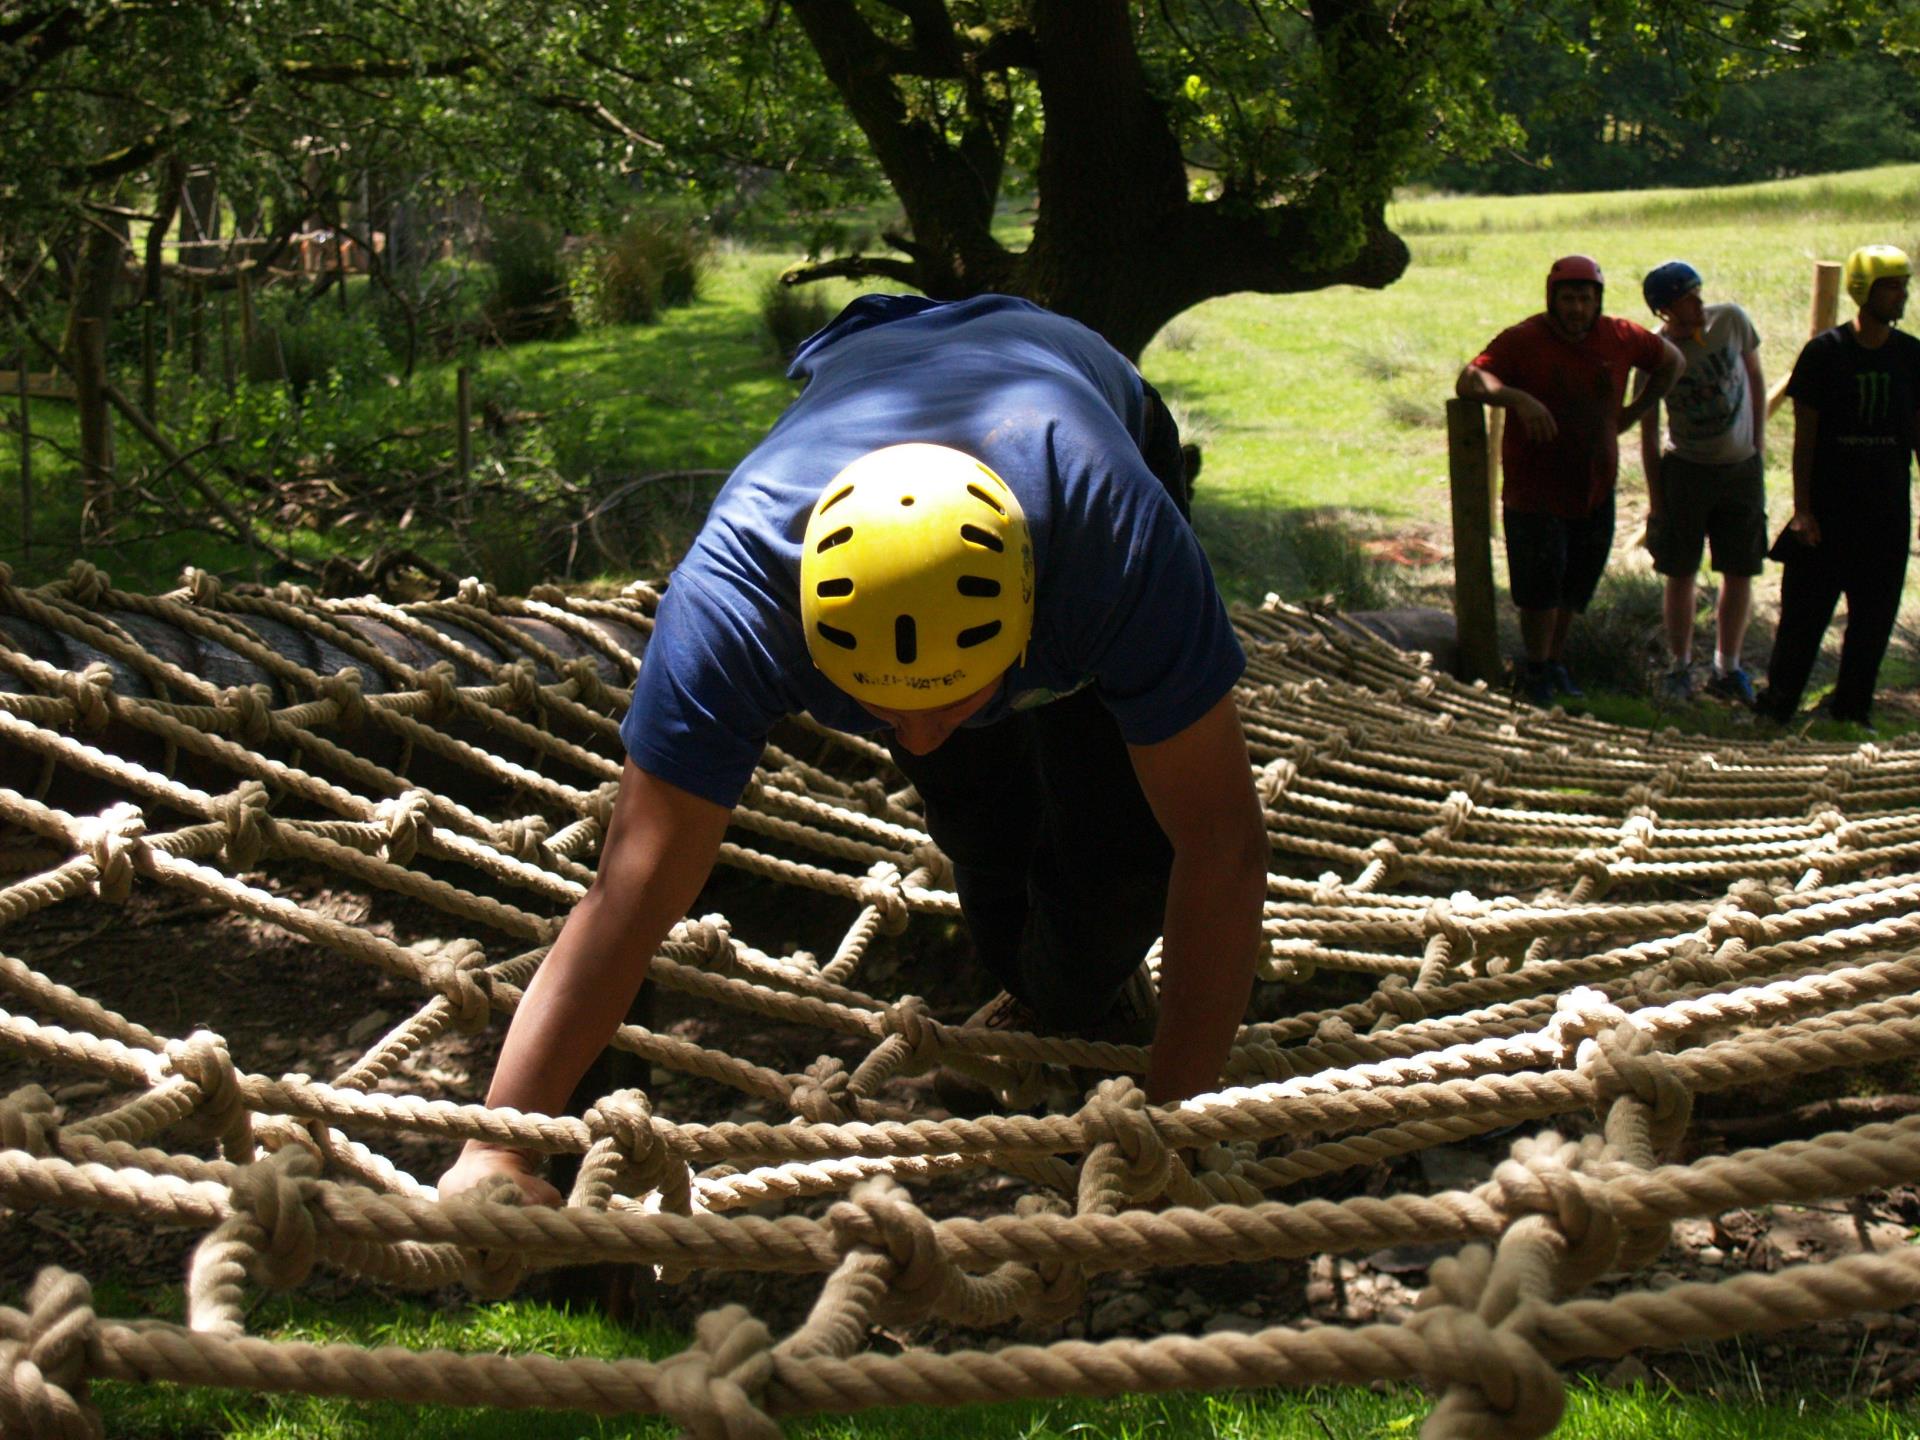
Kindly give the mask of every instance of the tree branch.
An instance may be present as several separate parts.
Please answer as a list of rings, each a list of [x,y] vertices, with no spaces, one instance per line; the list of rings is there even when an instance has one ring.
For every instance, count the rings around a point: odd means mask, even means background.
[[[893,280],[912,286],[919,286],[918,271],[912,263],[889,258],[854,255],[817,262],[809,262],[793,266],[781,274],[778,282],[783,286],[796,286],[834,278],[858,280],[881,278]]]

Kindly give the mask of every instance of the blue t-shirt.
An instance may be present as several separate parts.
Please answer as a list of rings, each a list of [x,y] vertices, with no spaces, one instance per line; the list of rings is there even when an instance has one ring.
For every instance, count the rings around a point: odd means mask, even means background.
[[[1153,744],[1171,737],[1204,715],[1232,686],[1245,664],[1206,560],[1189,525],[1140,454],[1146,419],[1144,383],[1130,364],[1092,331],[1022,300],[992,295],[947,304],[909,296],[866,296],[800,348],[789,373],[807,387],[725,484],[663,598],[621,734],[627,751],[642,770],[729,808],[748,782],[772,725],[802,710],[826,726],[858,734],[887,728],[813,666],[798,615],[799,547],[812,506],[828,481],[860,454],[912,440],[946,445],[980,458],[1008,483],[1024,510],[1034,544],[1036,599],[1031,643],[992,701],[966,723],[984,725],[1092,684],[1130,744]]]

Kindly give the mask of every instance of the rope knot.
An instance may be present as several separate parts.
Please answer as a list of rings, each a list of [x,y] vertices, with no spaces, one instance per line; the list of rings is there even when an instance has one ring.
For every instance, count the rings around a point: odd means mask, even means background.
[[[1691,1114],[1692,1094],[1669,1066],[1666,1055],[1656,1049],[1653,1036],[1628,1020],[1579,1045],[1576,1067],[1593,1078],[1597,1107],[1605,1109],[1618,1099],[1628,1095],[1647,1107],[1649,1131],[1656,1151],[1667,1151],[1684,1133]]]
[[[1270,943],[1270,974],[1264,978],[1290,983],[1303,984],[1312,979],[1318,971],[1317,946],[1313,941],[1301,938],[1275,937]]]
[[[730,922],[723,914],[715,913],[693,919],[683,919],[677,927],[677,938],[683,943],[693,947],[708,964],[715,967],[730,965],[733,959]]]
[[[87,1394],[88,1363],[98,1349],[97,1326],[88,1282],[78,1275],[50,1267],[39,1272],[29,1292],[26,1313],[0,1307],[0,1434],[35,1437],[39,1440],[98,1440],[106,1432]]]
[[[882,931],[889,935],[902,934],[908,926],[910,913],[902,888],[902,876],[897,866],[887,861],[874,862],[857,886],[857,897],[862,905],[871,907],[880,913]]]
[[[574,684],[574,695],[577,702],[597,710],[606,711],[616,708],[621,700],[609,687],[591,657],[580,656],[565,662],[562,668],[562,675]]]
[[[306,1145],[289,1144],[262,1160],[235,1168],[230,1182],[235,1209],[252,1216],[265,1236],[264,1248],[258,1251],[248,1271],[256,1282],[275,1288],[290,1288],[303,1282],[311,1271],[318,1253],[317,1229],[311,1208],[319,1189],[319,1159]]]
[[[223,587],[219,577],[197,566],[187,565],[181,572],[180,585],[187,593],[186,597],[189,604],[204,608],[214,608],[221,596]]]
[[[236,1068],[223,1039],[213,1032],[202,1029],[194,1032],[185,1039],[168,1041],[164,1050],[170,1071],[199,1088],[207,1118],[223,1137],[238,1134],[247,1114]],[[243,1163],[251,1157],[246,1154],[231,1154],[227,1158]]]
[[[253,868],[268,847],[274,822],[268,813],[269,797],[265,786],[257,780],[247,780],[214,803],[215,818],[227,828],[225,851],[230,867],[236,871]]]
[[[1604,897],[1614,882],[1614,875],[1607,858],[1595,850],[1587,849],[1576,853],[1569,865],[1569,871],[1575,878],[1575,890],[1585,884],[1586,894],[1570,897],[1578,901],[1596,901]]]
[[[506,686],[509,693],[509,709],[514,711],[535,712],[540,708],[544,698],[538,683],[535,665],[531,660],[524,659],[500,667],[496,675],[496,682]]]
[[[1427,1353],[1420,1362],[1422,1377],[1436,1388],[1449,1387],[1428,1425],[1430,1433],[1502,1440],[1533,1440],[1553,1430],[1564,1409],[1564,1390],[1557,1372],[1523,1336],[1507,1326],[1492,1326],[1471,1307],[1439,1301],[1441,1274],[1466,1262],[1478,1265],[1478,1289],[1484,1289],[1489,1264],[1483,1247],[1470,1247],[1477,1255],[1447,1258],[1434,1265],[1435,1282],[1407,1322],[1408,1329],[1424,1344]]]
[[[1731,938],[1737,937],[1750,949],[1767,943],[1770,937],[1767,922],[1759,915],[1729,901],[1723,901],[1710,911],[1706,928],[1709,942],[1716,948]]]
[[[1427,1014],[1426,1006],[1415,993],[1404,975],[1395,974],[1383,977],[1376,988],[1371,1004],[1377,1023],[1384,1023],[1390,1016],[1402,1022],[1416,1022],[1425,1018]]]
[[[491,989],[492,977],[485,972],[486,956],[483,947],[473,939],[461,938],[449,942],[425,967],[423,980],[440,992],[454,1010],[456,1027],[464,1034],[475,1034],[486,1028],[492,1013]]]
[[[526,593],[529,600],[564,608],[568,605],[569,597],[567,593],[561,586],[551,583],[543,583],[532,586]]]
[[[1442,899],[1431,903],[1423,915],[1423,934],[1429,938],[1440,936],[1447,941],[1456,960],[1462,960],[1472,955],[1476,947],[1474,930],[1466,921],[1462,920],[1449,901]]]
[[[1172,1156],[1148,1112],[1145,1093],[1131,1078],[1123,1076],[1101,1081],[1078,1117],[1090,1156],[1101,1145],[1112,1145],[1124,1163],[1123,1174],[1129,1196],[1137,1201],[1153,1198],[1164,1191],[1171,1175]]]
[[[456,597],[459,603],[487,611],[493,611],[497,598],[497,591],[494,586],[483,581],[478,576],[468,576],[458,582]]]
[[[55,1104],[46,1090],[35,1083],[16,1089],[0,1101],[0,1149],[22,1151],[37,1157],[46,1157],[53,1153],[59,1121]]]
[[[878,1176],[854,1185],[847,1200],[830,1207],[827,1218],[828,1230],[843,1255],[861,1246],[872,1247],[893,1263],[888,1285],[889,1298],[883,1312],[891,1319],[903,1323],[933,1314],[960,1277],[941,1249],[933,1221],[908,1199],[903,1188],[888,1176]]]
[[[1260,770],[1257,784],[1259,794],[1264,808],[1278,808],[1283,798],[1298,776],[1298,766],[1292,761],[1284,756],[1270,762]]]
[[[796,1114],[811,1123],[830,1124],[842,1123],[848,1118],[845,1106],[851,1077],[843,1061],[836,1057],[823,1055],[809,1065],[790,1093],[789,1102]]]
[[[84,559],[75,559],[70,564],[66,578],[67,595],[74,603],[89,608],[97,608],[111,587],[109,576]]]
[[[915,995],[905,995],[879,1013],[881,1038],[898,1034],[915,1053],[921,1053],[932,1041],[934,1033],[931,1010],[923,998]]]
[[[421,690],[430,697],[432,705],[431,720],[443,722],[451,718],[458,709],[460,700],[455,669],[451,661],[441,660],[428,667],[420,676]]]
[[[602,785],[585,797],[581,805],[582,815],[599,826],[603,834],[609,827],[619,789],[618,781],[611,781]]]
[[[1621,1229],[1607,1192],[1571,1166],[1584,1156],[1584,1146],[1565,1143],[1556,1133],[1549,1131],[1514,1146],[1512,1157],[1497,1166],[1494,1177],[1510,1213],[1537,1213],[1551,1218],[1568,1245],[1554,1280],[1560,1293],[1576,1293],[1615,1267],[1620,1253]]]
[[[85,732],[96,732],[106,727],[111,720],[115,703],[114,676],[111,665],[97,660],[78,673],[60,671],[54,677],[54,682],[64,698],[74,706],[76,727]]]
[[[271,737],[273,691],[265,683],[246,686],[227,687],[220,692],[215,705],[216,712],[228,722],[227,729],[249,747],[259,748]]]
[[[358,734],[364,726],[368,714],[363,692],[363,680],[359,671],[351,667],[344,667],[331,676],[321,677],[317,683],[316,689],[321,698],[332,702],[336,710],[336,722],[344,734]]]
[[[426,816],[430,799],[428,791],[415,789],[379,802],[374,811],[374,822],[385,829],[386,838],[381,851],[382,858],[398,866],[408,866],[414,859],[423,828],[431,828]]]
[[[500,847],[517,858],[533,864],[543,864],[549,859],[543,847],[551,831],[550,823],[544,816],[532,815],[502,822],[496,831]]]
[[[74,839],[77,849],[89,856],[97,869],[94,886],[100,898],[113,903],[124,903],[130,895],[136,872],[136,856],[145,851],[145,820],[139,809],[130,802],[118,802],[94,817],[81,817],[74,825]]]
[[[660,1408],[680,1423],[691,1440],[782,1440],[783,1430],[759,1407],[757,1398],[773,1375],[772,1337],[766,1326],[738,1304],[703,1314],[697,1322],[695,1344],[657,1367]]]

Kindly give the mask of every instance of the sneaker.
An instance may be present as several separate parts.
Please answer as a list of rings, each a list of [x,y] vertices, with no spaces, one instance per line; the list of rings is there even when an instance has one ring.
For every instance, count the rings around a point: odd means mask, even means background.
[[[1660,700],[1681,706],[1689,703],[1693,699],[1694,687],[1689,666],[1676,664],[1663,675],[1659,687]]]
[[[1583,698],[1585,693],[1574,681],[1564,663],[1557,661],[1548,661],[1545,666],[1548,682],[1553,692],[1572,698]]]
[[[1756,693],[1750,677],[1743,667],[1736,667],[1724,673],[1716,672],[1708,683],[1710,693],[1732,700],[1751,709],[1756,703]]]

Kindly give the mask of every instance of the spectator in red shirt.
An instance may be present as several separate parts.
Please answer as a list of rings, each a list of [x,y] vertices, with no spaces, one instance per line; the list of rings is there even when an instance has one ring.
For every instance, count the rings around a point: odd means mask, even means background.
[[[1502,445],[1503,509],[1512,594],[1520,619],[1524,656],[1519,677],[1522,690],[1534,704],[1548,705],[1556,694],[1580,696],[1563,659],[1572,617],[1587,608],[1607,561],[1613,537],[1619,435],[1669,391],[1684,369],[1683,355],[1672,343],[1632,322],[1603,315],[1604,279],[1596,260],[1576,254],[1554,261],[1546,281],[1547,310],[1503,331],[1460,373],[1457,394],[1514,412]],[[1623,402],[1632,369],[1651,371],[1649,382],[1632,402]]]

